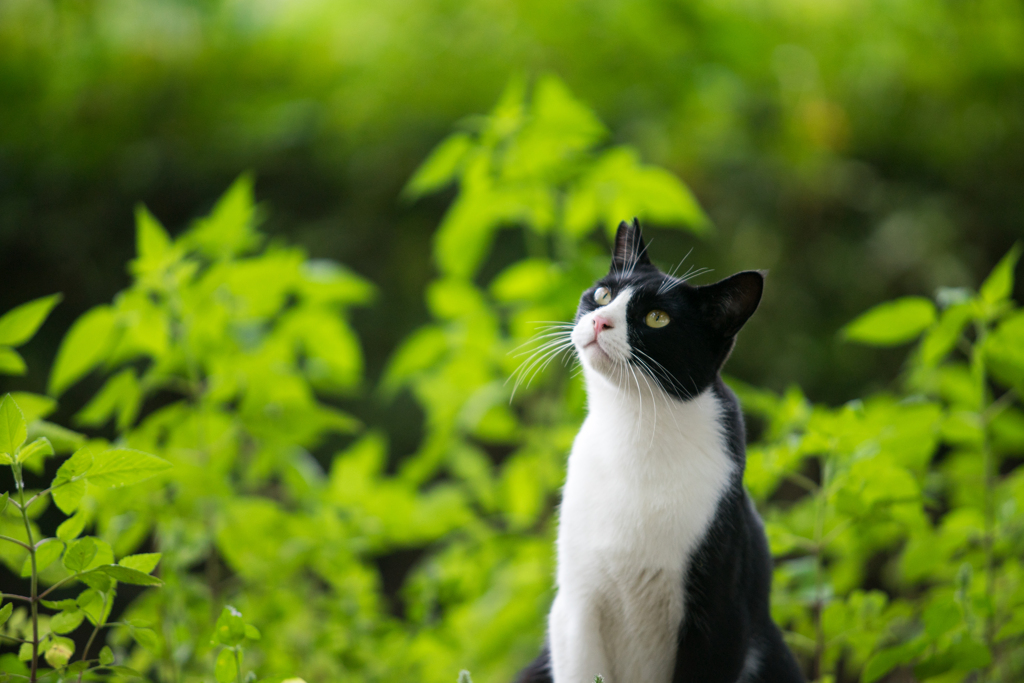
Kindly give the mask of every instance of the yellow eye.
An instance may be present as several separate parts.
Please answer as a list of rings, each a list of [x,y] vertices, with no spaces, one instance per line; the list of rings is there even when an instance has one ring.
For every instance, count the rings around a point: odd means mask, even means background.
[[[608,288],[604,287],[599,287],[594,293],[594,299],[596,303],[603,306],[609,304],[611,301],[611,294]]]
[[[663,311],[655,309],[648,313],[645,318],[645,322],[649,327],[656,328],[660,328],[666,326],[670,321],[668,314]]]

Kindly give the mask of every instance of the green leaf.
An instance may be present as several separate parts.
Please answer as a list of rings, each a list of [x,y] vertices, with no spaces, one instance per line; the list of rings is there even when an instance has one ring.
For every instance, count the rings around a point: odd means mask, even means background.
[[[216,259],[225,259],[242,254],[258,246],[261,240],[260,234],[255,230],[258,219],[253,193],[253,179],[249,174],[242,174],[218,201],[209,215],[196,221],[195,225],[181,238],[188,246],[193,246],[209,257]]]
[[[105,573],[97,569],[85,573],[80,576],[79,580],[86,584],[94,591],[100,593],[105,593],[111,590],[113,583],[112,579]],[[94,612],[83,607],[86,611],[87,615],[95,624]]]
[[[79,609],[71,611],[63,611],[53,616],[50,621],[51,630],[55,633],[64,634],[72,632],[80,626],[85,617],[84,612]]]
[[[10,394],[6,394],[0,402],[0,453],[6,453],[13,459],[16,455],[18,450],[27,439],[27,426],[21,411]]]
[[[139,554],[123,557],[117,564],[146,574],[150,574],[155,569],[161,558],[161,553],[146,553],[144,554]]]
[[[161,458],[138,450],[123,448],[117,448],[102,452],[94,456],[93,463],[86,476],[91,484],[102,487],[116,487],[133,484],[149,478],[171,467],[170,463]]]
[[[64,611],[78,609],[78,602],[74,599],[65,599],[63,600],[54,601],[46,600],[41,600],[41,603],[45,606],[51,609]]]
[[[214,643],[231,647],[240,644],[245,637],[245,626],[241,615],[233,606],[225,606],[222,611],[216,623],[213,638]]]
[[[90,661],[86,660],[80,660],[69,665],[65,670],[65,675],[70,676],[78,674],[79,672],[83,672],[89,669],[91,665]]]
[[[67,663],[75,651],[75,644],[71,639],[63,637],[55,637],[51,639],[50,644],[45,653],[45,658],[48,664],[55,668],[63,668]]]
[[[54,455],[54,450],[48,439],[44,437],[40,437],[30,443],[21,449],[17,457],[18,462],[21,463],[28,461],[31,457],[38,455],[44,456]]]
[[[250,640],[257,641],[261,639],[261,634],[258,629],[254,626],[250,624],[245,624],[245,637]]]
[[[906,343],[916,338],[936,321],[936,311],[934,303],[922,297],[905,297],[876,306],[846,325],[841,331],[842,336],[849,341],[876,346],[892,346]]]
[[[172,249],[172,240],[164,228],[145,206],[140,204],[135,210],[136,226],[136,246],[137,258],[132,264],[132,271],[137,275],[144,275],[158,269],[166,263]]]
[[[118,430],[122,431],[129,427],[134,421],[143,397],[134,369],[128,368],[108,379],[102,388],[89,402],[85,407],[74,416],[74,420],[79,424],[92,427],[102,427],[116,414]]]
[[[83,531],[88,520],[88,514],[80,508],[74,515],[63,522],[59,525],[56,531],[56,537],[65,542],[70,542],[79,536]]]
[[[35,551],[37,575],[43,571],[59,558],[64,549],[64,543],[56,539],[46,539],[37,547]],[[31,577],[32,567],[31,556],[25,558],[21,571],[21,577]]]
[[[922,340],[920,350],[921,360],[925,365],[934,366],[944,359],[954,348],[964,329],[971,319],[972,307],[966,304],[960,304],[947,308],[939,318],[938,323],[930,328],[925,334]]]
[[[97,552],[97,548],[95,539],[91,537],[84,537],[71,543],[64,555],[63,564],[65,568],[72,572],[81,572],[91,563]]]
[[[99,662],[101,666],[106,666],[112,664],[114,661],[114,656],[110,647],[105,645],[101,650],[99,654]]]
[[[51,395],[58,396],[102,362],[111,348],[117,327],[117,315],[110,306],[98,306],[85,313],[74,323],[62,342],[57,354],[50,377],[48,391]]]
[[[861,683],[872,683],[896,667],[909,662],[924,650],[928,642],[924,640],[915,640],[899,645],[881,650],[870,658],[863,669],[861,676]]]
[[[18,660],[26,662],[31,661],[33,653],[33,648],[31,643],[23,643],[20,647],[18,655]]]
[[[152,651],[159,651],[160,647],[159,639],[156,633],[153,629],[140,627],[131,627],[131,634],[137,643],[143,647]]]
[[[404,189],[403,194],[411,198],[417,198],[438,190],[455,180],[468,154],[473,149],[473,144],[469,136],[463,133],[455,133],[441,142],[418,168]]]
[[[218,654],[215,665],[215,677],[218,683],[232,683],[237,680],[237,665],[234,650],[227,648],[223,648]]]
[[[4,375],[19,376],[26,374],[27,370],[27,366],[21,355],[16,351],[9,347],[0,347],[0,374]]]
[[[9,492],[4,492],[0,497],[0,513],[3,513],[6,509],[7,505],[9,501]]]
[[[1011,296],[1014,283],[1014,270],[1021,254],[1022,247],[1021,243],[1016,243],[1000,261],[986,279],[982,285],[979,293],[982,300],[989,304],[996,304],[1006,300]]]
[[[10,617],[13,611],[13,603],[10,602],[0,607],[0,626],[6,623]]]
[[[113,594],[107,595],[111,589],[113,582],[101,572],[94,571],[80,577],[83,581],[86,577],[101,578],[106,582],[106,588],[91,588],[84,591],[79,595],[76,601],[79,607],[85,614],[91,623],[95,625],[105,623],[111,609],[113,601]]]
[[[21,305],[11,310],[0,318],[0,345],[16,347],[25,343],[32,337],[54,307],[61,299],[61,294],[53,294]]]
[[[29,438],[46,437],[51,443],[56,453],[70,453],[79,449],[85,444],[86,440],[85,436],[81,434],[44,420],[37,420],[29,423],[28,428]]]
[[[98,570],[119,581],[126,583],[137,585],[162,585],[163,582],[158,578],[134,569],[118,565],[104,565],[97,568]]]
[[[57,402],[52,398],[48,396],[26,392],[11,392],[12,397],[22,411],[27,423],[29,423],[31,432],[31,423],[45,417],[54,411],[57,407]]]
[[[86,491],[86,484],[85,479],[71,480],[86,473],[93,464],[93,457],[91,449],[86,446],[77,451],[60,466],[51,485],[52,489],[51,494],[55,504],[66,514],[72,514],[78,507]]]

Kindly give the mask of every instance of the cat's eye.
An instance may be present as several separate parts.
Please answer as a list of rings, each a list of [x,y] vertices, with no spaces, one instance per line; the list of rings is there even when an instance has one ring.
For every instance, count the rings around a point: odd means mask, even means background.
[[[666,326],[670,320],[668,314],[663,311],[655,309],[650,311],[645,318],[645,322],[649,327],[656,328],[660,328]]]
[[[596,303],[603,306],[608,304],[612,301],[611,293],[607,287],[599,287],[594,293],[594,299]]]

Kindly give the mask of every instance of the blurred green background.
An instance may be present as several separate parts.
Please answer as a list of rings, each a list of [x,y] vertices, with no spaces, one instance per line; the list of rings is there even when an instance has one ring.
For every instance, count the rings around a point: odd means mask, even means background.
[[[68,297],[36,342],[39,359],[50,359],[60,333],[78,313],[126,286],[125,262],[132,256],[133,208],[140,200],[172,228],[204,213],[241,170],[251,170],[269,211],[269,231],[351,266],[382,288],[377,305],[356,313],[355,324],[366,344],[371,382],[400,338],[426,320],[421,291],[433,272],[427,245],[451,195],[414,203],[399,201],[400,190],[427,152],[463,117],[488,111],[511,76],[554,72],[607,123],[615,142],[634,144],[646,160],[672,169],[692,188],[717,229],[702,240],[650,226],[656,260],[673,265],[693,247],[690,262],[715,269],[704,281],[744,268],[772,269],[764,305],[732,360],[732,374],[776,390],[796,381],[815,399],[840,402],[892,375],[899,357],[842,345],[833,334],[844,322],[882,298],[978,282],[1024,229],[1024,8],[1014,0],[974,2],[908,1],[523,2],[127,1],[54,2],[5,0],[0,5],[0,267],[5,274],[0,309],[55,290]],[[512,261],[524,249],[511,238],[499,244],[500,262]]]

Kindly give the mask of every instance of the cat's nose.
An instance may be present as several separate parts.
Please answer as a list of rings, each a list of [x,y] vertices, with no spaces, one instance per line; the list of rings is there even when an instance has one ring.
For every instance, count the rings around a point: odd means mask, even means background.
[[[594,331],[595,337],[604,329],[612,329],[613,327],[610,321],[600,316],[594,316]]]

